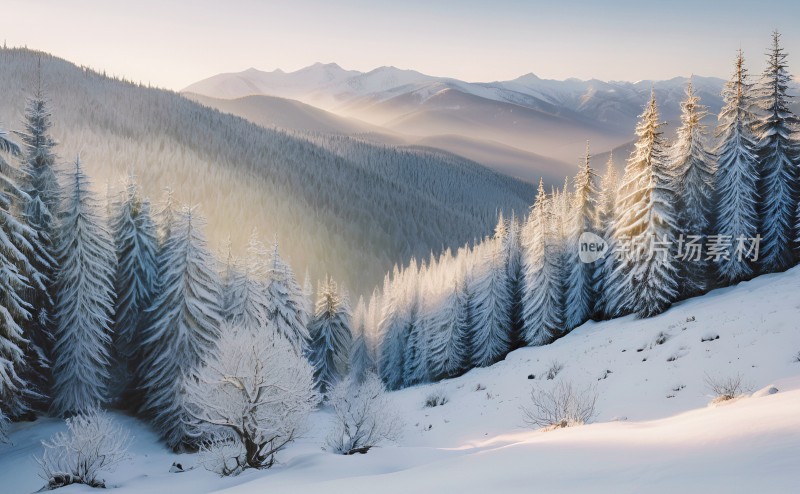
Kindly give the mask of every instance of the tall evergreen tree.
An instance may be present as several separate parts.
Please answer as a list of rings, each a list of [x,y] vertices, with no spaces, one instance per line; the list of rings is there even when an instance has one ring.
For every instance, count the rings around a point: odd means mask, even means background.
[[[26,358],[30,363],[30,380],[45,396],[51,394],[53,349],[55,325],[54,315],[55,291],[54,285],[58,267],[55,246],[62,193],[59,181],[59,171],[55,163],[56,157],[53,152],[56,142],[50,135],[52,125],[49,104],[44,95],[39,81],[36,92],[27,102],[24,115],[24,131],[16,133],[22,139],[23,162],[19,184],[26,197],[22,212],[23,222],[37,234],[31,243],[35,253],[30,256],[33,267],[31,274],[27,299],[31,305],[32,315],[23,325],[24,332],[30,343]],[[50,403],[41,403],[41,409]]]
[[[403,294],[399,285],[399,272],[395,266],[394,277],[390,280],[387,274],[384,284],[382,303],[381,320],[379,329],[380,333],[379,360],[379,373],[387,388],[391,390],[399,389],[403,383],[403,371],[405,367],[404,357],[407,338],[404,333],[405,325],[399,313],[399,308]]]
[[[726,83],[722,93],[724,105],[718,118],[717,134],[719,142],[715,153],[717,157],[717,168],[715,184],[716,207],[714,212],[715,218],[715,234],[736,245],[739,239],[753,239],[758,234],[757,195],[757,167],[756,144],[753,128],[755,120],[750,84],[741,51],[739,51],[735,63],[735,71],[731,80]],[[723,256],[715,260],[719,281],[726,285],[752,277],[753,272],[752,264],[744,258],[740,260],[732,250],[727,257]]]
[[[220,285],[213,256],[209,252],[203,230],[203,221],[191,208],[185,208],[171,216],[168,232],[161,247],[157,293],[148,312],[149,326],[144,334],[145,359],[139,369],[140,381],[146,393],[143,410],[149,416],[169,446],[176,450],[190,450],[196,447],[200,434],[190,419],[185,402],[186,382],[196,377],[198,367],[214,347],[222,320],[220,306]]]
[[[507,268],[507,252],[503,243],[504,235],[490,240],[485,253],[485,258],[481,260],[481,268],[476,275],[474,295],[474,331],[472,335],[472,348],[471,361],[473,365],[482,367],[491,365],[502,359],[510,351],[512,340],[511,311],[513,302]]]
[[[431,317],[431,325],[432,331],[429,350],[429,370],[431,379],[435,381],[459,375],[464,369],[469,358],[467,346],[469,342],[460,327],[460,320],[465,310],[464,304],[462,283],[459,276],[453,276],[452,287],[445,290],[437,304],[440,309]]]
[[[523,230],[522,246],[523,250],[522,258],[525,281],[522,299],[524,326],[523,339],[528,345],[535,346],[546,344],[562,334],[564,330],[564,280],[560,248],[555,238],[554,216],[551,203],[544,191],[543,182],[540,180],[536,201]]]
[[[585,232],[596,234],[597,212],[597,204],[596,175],[590,164],[589,146],[587,142],[587,147],[583,165],[575,179],[575,192],[571,209],[573,218],[568,234],[567,264],[568,276],[566,286],[566,301],[565,324],[568,331],[587,321],[593,315],[596,296],[597,263],[582,263],[579,257],[579,238]]]
[[[116,260],[113,240],[102,220],[100,206],[91,189],[91,184],[82,170],[79,158],[69,178],[69,188],[61,215],[61,226],[57,236],[57,254],[60,267],[57,278],[56,329],[54,351],[54,381],[52,410],[59,415],[84,412],[108,401],[109,355],[111,343],[110,328],[114,311],[114,277]]]
[[[266,292],[267,316],[273,322],[278,335],[288,340],[299,354],[303,354],[307,351],[310,337],[308,329],[305,322],[308,318],[304,294],[296,280],[290,266],[279,256],[277,239],[273,246],[268,264]]]
[[[702,246],[709,232],[712,208],[715,167],[714,157],[706,149],[705,126],[701,123],[707,114],[705,107],[699,104],[700,99],[693,91],[691,80],[686,87],[686,98],[681,104],[682,111],[681,124],[677,131],[677,139],[671,148],[670,160],[672,172],[675,176],[675,187],[677,203],[676,212],[676,224],[679,235],[683,235],[683,252],[676,253],[681,261],[679,276],[682,281],[680,291],[684,298],[707,292],[709,279],[708,262],[706,255],[698,250],[695,245]]]
[[[35,232],[22,223],[16,216],[19,209],[24,203],[24,195],[19,189],[16,182],[19,173],[0,155],[0,441],[3,435],[3,423],[7,418],[20,415],[28,410],[29,398],[38,397],[27,381],[25,374],[27,363],[24,353],[29,344],[24,335],[23,326],[31,316],[32,308],[26,298],[30,294],[29,285],[30,274],[34,269],[30,257],[35,254],[33,247],[35,240]],[[0,151],[14,155],[20,155],[20,149],[13,141],[9,140],[5,132],[0,131]]]
[[[352,332],[350,326],[350,311],[346,295],[340,292],[335,282],[329,278],[320,284],[318,291],[318,299],[314,318],[310,326],[311,343],[309,353],[309,360],[314,369],[315,382],[320,392],[325,394],[348,373],[350,351],[352,346]]]
[[[772,36],[772,45],[767,55],[767,66],[757,90],[757,103],[762,115],[755,124],[755,134],[759,139],[757,147],[759,174],[759,232],[762,238],[759,266],[762,272],[784,271],[794,263],[793,244],[798,235],[797,220],[798,202],[800,191],[798,187],[798,167],[800,163],[800,145],[796,133],[800,126],[800,121],[790,108],[791,97],[787,92],[792,79],[787,69],[787,56],[780,43],[780,35],[776,30]]]
[[[362,383],[370,373],[375,373],[375,364],[369,352],[366,333],[366,325],[367,309],[363,297],[360,297],[353,314],[353,340],[350,355],[350,374],[356,383]]]
[[[113,388],[110,398],[132,402],[119,404],[136,408],[138,398],[131,395],[137,386],[135,379],[137,367],[141,364],[142,336],[145,310],[149,308],[155,289],[158,270],[156,260],[157,249],[156,226],[151,216],[149,200],[141,197],[135,176],[130,172],[120,199],[112,203],[111,229],[115,243],[117,264],[115,279],[116,299],[113,338],[113,369],[112,376]]]
[[[618,178],[612,152],[610,153],[605,172],[601,181],[599,194],[597,222],[598,234],[606,241],[606,252],[597,262],[597,271],[595,288],[596,300],[593,316],[597,319],[611,317],[616,313],[611,301],[612,288],[610,285],[616,261],[613,253],[615,249],[614,236],[614,223],[616,216],[617,184]]]
[[[222,300],[229,304],[224,315],[227,321],[236,327],[245,327],[257,332],[267,331],[268,327],[270,301],[265,288],[267,268],[265,260],[267,255],[265,247],[259,239],[255,229],[251,234],[247,249],[247,256],[243,266],[238,273],[233,273],[230,280],[230,284],[223,293],[223,299],[228,296],[228,300]]]
[[[678,284],[677,261],[672,250],[676,230],[674,205],[675,199],[674,186],[675,178],[670,174],[654,91],[636,129],[637,140],[624,174],[618,197],[615,231],[617,246],[628,242],[632,251],[627,255],[622,255],[613,274],[613,289],[619,293],[620,307],[623,313],[634,312],[641,317],[649,317],[665,311],[676,298]]]

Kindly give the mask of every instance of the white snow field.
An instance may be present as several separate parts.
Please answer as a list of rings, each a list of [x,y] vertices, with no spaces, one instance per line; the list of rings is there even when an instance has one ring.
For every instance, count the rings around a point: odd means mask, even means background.
[[[414,493],[566,492],[619,493],[695,492],[758,493],[797,492],[800,480],[800,266],[784,274],[769,275],[681,303],[659,316],[644,321],[629,317],[607,322],[586,324],[549,346],[517,350],[491,368],[473,370],[459,378],[390,394],[405,419],[405,431],[399,443],[374,449],[365,455],[339,456],[323,450],[330,415],[325,409],[314,413],[307,433],[279,456],[280,464],[268,471],[249,470],[234,478],[221,478],[199,466],[184,473],[168,473],[174,460],[189,468],[195,466],[197,455],[175,455],[165,449],[147,425],[119,413],[113,416],[135,436],[130,460],[111,473],[100,475],[114,493],[223,493],[244,494],[270,492],[317,493],[393,492]],[[558,379],[568,380],[581,389],[593,385],[598,393],[597,416],[593,424],[544,432],[525,428],[520,407],[528,401],[531,388],[553,386]],[[39,441],[64,428],[62,420],[46,419],[12,426],[10,444],[0,445],[0,493],[11,494],[35,492],[46,483],[38,477],[34,456],[42,453]],[[741,374],[754,393],[714,406],[705,378],[724,378]],[[449,401],[440,407],[424,408],[424,400],[432,391],[442,392]],[[555,381],[543,378],[554,360],[564,365]],[[60,491],[65,493],[94,492],[89,487],[72,485]]]

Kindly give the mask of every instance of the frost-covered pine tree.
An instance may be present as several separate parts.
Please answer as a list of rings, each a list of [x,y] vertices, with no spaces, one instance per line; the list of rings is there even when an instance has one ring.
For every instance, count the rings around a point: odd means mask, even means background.
[[[616,216],[615,204],[617,197],[617,187],[618,177],[613,158],[613,153],[610,153],[605,172],[600,185],[597,221],[598,234],[606,241],[606,254],[597,261],[597,272],[595,288],[596,300],[594,311],[594,317],[599,319],[613,317],[615,311],[611,303],[611,296],[612,289],[610,285],[612,274],[615,268],[615,258],[613,254],[615,249],[614,238],[614,223]]]
[[[522,258],[524,278],[524,286],[522,300],[524,326],[523,331],[523,339],[528,345],[536,346],[545,344],[564,333],[564,280],[560,249],[555,239],[554,217],[551,202],[547,197],[544,190],[543,181],[540,181],[536,200],[522,232]]]
[[[156,261],[157,248],[156,227],[151,215],[149,201],[141,196],[135,176],[130,172],[120,198],[112,203],[111,231],[115,242],[117,265],[115,280],[116,301],[113,331],[112,382],[111,398],[117,400],[137,400],[129,394],[138,386],[135,381],[136,371],[141,362],[142,331],[145,323],[143,315],[150,305],[155,289],[158,269]],[[137,403],[129,403],[125,405],[136,407]]]
[[[169,446],[178,451],[196,449],[199,432],[190,419],[185,402],[186,383],[195,378],[198,368],[212,350],[218,337],[221,320],[220,304],[221,300],[220,287],[215,260],[209,251],[203,231],[203,221],[190,207],[173,214],[168,232],[161,247],[157,293],[148,312],[149,325],[144,334],[145,357],[139,369],[140,381],[145,391],[144,412],[151,417],[153,423]]]
[[[641,317],[649,317],[665,311],[677,297],[678,281],[677,262],[671,247],[675,239],[675,206],[674,177],[670,174],[655,95],[653,91],[636,130],[637,140],[633,151],[628,161],[618,195],[615,231],[617,246],[627,241],[632,247],[632,253],[621,256],[612,277],[613,288],[620,302],[619,306],[623,313],[634,312]]]
[[[429,366],[431,379],[435,381],[456,376],[462,372],[469,357],[467,351],[468,340],[460,328],[461,313],[465,310],[464,306],[462,282],[458,276],[453,276],[451,286],[445,289],[437,303],[439,309],[431,318],[431,334],[429,352]]]
[[[759,262],[760,271],[765,272],[783,271],[794,264],[793,243],[799,232],[796,223],[799,194],[798,185],[798,167],[800,163],[800,144],[796,133],[800,127],[800,121],[790,108],[791,97],[788,93],[792,78],[787,69],[787,56],[780,43],[780,35],[776,30],[772,36],[772,45],[768,53],[766,69],[758,86],[756,96],[761,115],[755,126],[755,134],[758,138],[757,153],[760,179],[758,183],[759,193],[759,232],[762,237]]]
[[[54,284],[58,268],[55,247],[62,193],[59,178],[60,173],[55,163],[56,157],[53,152],[56,142],[49,133],[52,125],[49,104],[43,93],[40,80],[35,94],[27,101],[24,116],[24,130],[17,133],[22,142],[23,160],[19,185],[27,197],[22,209],[22,221],[36,233],[32,243],[34,253],[30,257],[33,267],[31,274],[27,298],[32,308],[32,316],[23,325],[24,332],[30,343],[27,358],[30,363],[30,378],[33,385],[45,395],[49,395],[52,378],[51,367],[53,358],[52,349],[54,340],[55,322],[54,318],[55,290]],[[46,408],[50,403],[42,403],[42,408]]]
[[[567,269],[565,325],[568,332],[586,321],[593,315],[596,298],[596,291],[597,265],[593,263],[583,263],[579,257],[579,238],[585,232],[596,233],[597,211],[597,192],[595,184],[596,175],[590,164],[589,146],[587,142],[587,147],[583,165],[575,178],[575,193],[573,197],[572,214],[573,221],[569,224],[571,230],[567,232]]]
[[[267,331],[269,316],[269,309],[270,301],[265,287],[267,267],[265,260],[267,255],[265,247],[259,239],[255,229],[251,234],[247,249],[247,256],[243,266],[239,272],[232,273],[230,283],[223,292],[223,302],[227,302],[225,313],[225,319],[234,326],[246,327],[251,330],[260,332]],[[229,300],[224,300],[225,296]]]
[[[278,335],[288,340],[298,353],[302,355],[307,351],[310,337],[306,322],[307,318],[305,296],[297,282],[290,266],[279,256],[277,239],[273,244],[268,265],[266,288],[267,316],[273,323]]]
[[[315,314],[309,329],[311,339],[309,351],[309,360],[314,370],[314,376],[317,388],[323,395],[348,373],[349,360],[352,343],[352,337],[350,311],[346,294],[341,292],[334,280],[327,278],[318,286],[318,299]]]
[[[709,229],[711,220],[715,167],[715,160],[706,148],[705,127],[701,122],[707,114],[705,107],[700,104],[700,98],[693,91],[692,84],[689,80],[686,91],[686,98],[681,104],[682,111],[681,124],[677,131],[677,138],[670,150],[670,166],[675,177],[675,187],[677,203],[676,212],[676,223],[678,234],[683,236],[685,242],[703,245],[707,236],[711,233]],[[681,293],[684,298],[706,292],[709,279],[708,262],[704,253],[695,257],[688,247],[683,247],[684,252],[678,254],[683,258],[680,265]]]
[[[8,164],[4,158],[0,155],[0,442],[3,438],[3,424],[6,418],[22,414],[28,407],[27,394],[36,393],[25,379],[26,365],[31,365],[25,360],[24,352],[29,343],[25,339],[22,326],[31,316],[31,308],[26,298],[29,294],[29,273],[34,269],[29,256],[35,255],[32,244],[35,240],[35,232],[22,223],[15,214],[23,203],[24,195],[19,189],[15,180],[18,176],[18,171]],[[0,131],[0,151],[14,155],[20,155],[20,149],[13,141],[9,140],[5,132]]]
[[[758,200],[757,185],[758,176],[757,167],[756,140],[753,129],[755,118],[748,74],[744,66],[744,59],[741,50],[736,57],[734,76],[726,84],[722,92],[724,105],[718,118],[717,136],[719,140],[715,153],[717,157],[717,171],[715,177],[715,192],[716,200],[714,234],[722,236],[735,245],[739,238],[747,239],[755,238],[758,233],[757,204]],[[715,262],[719,280],[722,284],[731,284],[751,277],[754,269],[747,259],[740,260],[731,248],[728,259],[721,257]]]
[[[225,260],[220,274],[221,306],[221,314],[224,321],[231,322],[235,314],[241,313],[240,304],[242,297],[239,296],[241,288],[244,283],[243,279],[244,275],[240,260],[233,253],[232,243],[229,236],[224,242],[223,251],[223,255]]]
[[[353,325],[353,340],[350,355],[350,368],[349,372],[352,379],[357,383],[362,383],[368,375],[373,374],[375,370],[375,364],[370,354],[368,347],[366,331],[366,325],[367,309],[363,297],[360,297],[353,314],[352,327]]]
[[[471,364],[481,367],[492,365],[503,358],[510,351],[512,340],[511,311],[513,302],[507,268],[507,252],[503,243],[504,236],[488,240],[488,248],[484,249],[485,253],[475,277],[475,283],[473,307],[473,316],[474,330],[472,334],[472,346]]]
[[[406,346],[404,365],[404,386],[410,386],[416,384],[430,381],[429,364],[430,329],[428,309],[430,305],[426,299],[428,287],[422,286],[420,289],[424,291],[420,295],[418,312],[415,318],[415,323],[408,335]],[[428,276],[424,274],[420,276]]]
[[[405,324],[399,313],[399,308],[403,294],[399,284],[399,270],[395,266],[394,275],[390,280],[388,274],[385,280],[382,301],[381,321],[379,327],[380,336],[379,353],[379,374],[389,390],[399,389],[403,383],[403,371],[405,367],[404,358],[407,336],[404,332]]]
[[[113,241],[101,216],[100,206],[91,189],[90,181],[82,171],[80,160],[76,159],[73,172],[69,176],[56,247],[59,269],[56,281],[57,296],[55,317],[56,325],[53,374],[54,378],[52,409],[58,416],[86,412],[108,401],[109,357],[111,343],[110,330],[114,309],[114,278],[116,261]]]
[[[510,312],[511,330],[511,350],[525,345],[522,337],[523,322],[522,311],[522,297],[524,282],[522,264],[520,240],[521,236],[521,224],[513,212],[506,225],[503,241],[506,250],[507,270],[511,300]],[[496,229],[494,238],[498,238]]]

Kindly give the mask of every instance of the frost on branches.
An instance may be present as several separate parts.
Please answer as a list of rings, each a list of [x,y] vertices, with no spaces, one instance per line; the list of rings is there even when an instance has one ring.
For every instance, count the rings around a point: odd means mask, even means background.
[[[327,397],[334,414],[333,429],[327,440],[329,447],[337,453],[347,455],[368,452],[371,448],[384,442],[396,440],[401,432],[402,424],[400,417],[393,408],[390,400],[379,377],[373,373],[368,373],[361,383],[349,376],[335,385]]]
[[[41,469],[40,475],[47,483],[47,489],[53,489],[72,484],[83,484],[93,487],[105,487],[104,481],[97,477],[103,472],[111,472],[120,463],[128,458],[127,452],[131,439],[128,433],[119,426],[104,412],[94,409],[66,419],[67,431],[57,433],[50,439],[42,442],[44,453],[40,458],[35,458]]]
[[[309,414],[320,400],[315,390],[313,369],[306,360],[295,352],[290,342],[283,338],[271,336],[269,342],[264,342],[264,334],[272,334],[272,328],[255,329],[224,323],[216,346],[205,363],[198,371],[195,379],[188,382],[186,390],[187,411],[194,420],[206,425],[222,429],[223,433],[204,446],[207,456],[216,454],[222,463],[212,468],[225,475],[235,474],[246,468],[270,468],[274,463],[276,454],[299,435]]]

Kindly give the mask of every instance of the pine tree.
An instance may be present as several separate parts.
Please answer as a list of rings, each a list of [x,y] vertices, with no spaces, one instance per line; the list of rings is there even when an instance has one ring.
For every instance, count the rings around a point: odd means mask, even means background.
[[[635,312],[641,317],[649,317],[665,311],[677,297],[678,282],[676,260],[670,244],[675,241],[674,178],[669,172],[654,91],[636,129],[637,140],[624,174],[618,197],[615,231],[617,246],[628,242],[632,247],[633,253],[622,255],[612,277],[613,289],[617,292],[622,313]]]
[[[141,197],[135,177],[131,172],[124,187],[122,198],[112,204],[111,230],[115,241],[117,265],[115,280],[116,299],[113,338],[113,365],[112,380],[114,387],[111,394],[112,399],[131,400],[130,406],[137,407],[138,398],[130,395],[138,385],[135,381],[136,371],[141,362],[142,338],[141,333],[144,328],[144,312],[150,305],[155,289],[158,270],[156,260],[157,249],[156,228],[150,212],[149,201]]]
[[[716,207],[715,212],[715,233],[735,245],[739,239],[751,239],[757,236],[758,219],[756,205],[758,200],[757,187],[758,174],[757,169],[756,142],[753,130],[755,119],[751,97],[751,86],[740,50],[735,61],[735,70],[732,80],[726,83],[722,93],[724,105],[718,118],[717,134],[719,142],[715,153],[717,157],[717,170],[715,184]],[[715,261],[719,279],[723,284],[731,284],[751,277],[753,273],[752,264],[746,259],[741,259],[733,252],[729,251],[728,259],[722,257]]]
[[[232,274],[230,284],[223,293],[223,297],[228,297],[228,306],[225,314],[226,320],[236,327],[246,327],[252,331],[263,332],[267,331],[270,316],[269,311],[271,301],[265,287],[267,274],[266,249],[259,239],[256,230],[251,232],[247,250],[247,257],[240,272]]]
[[[543,183],[540,179],[537,198],[523,230],[522,246],[523,252],[522,257],[524,277],[524,289],[522,297],[524,326],[523,338],[527,345],[536,346],[546,344],[562,334],[564,330],[564,309],[563,305],[564,281],[559,247],[555,240],[555,230],[552,206],[544,191]]]
[[[687,85],[686,98],[681,104],[682,112],[681,119],[682,125],[678,128],[676,141],[671,148],[670,159],[671,172],[675,175],[675,186],[677,203],[676,218],[678,233],[687,245],[678,254],[682,260],[680,267],[681,293],[684,297],[693,296],[707,291],[709,278],[708,263],[705,253],[693,254],[688,244],[703,245],[709,232],[712,207],[715,167],[714,158],[706,149],[705,126],[701,123],[707,114],[705,107],[699,104],[700,98],[693,92],[691,80]]]
[[[596,233],[597,211],[597,193],[595,185],[596,175],[590,164],[589,148],[588,143],[583,166],[575,179],[575,192],[572,210],[574,219],[571,223],[571,229],[568,233],[568,247],[567,251],[568,259],[566,266],[569,272],[566,287],[566,305],[565,324],[568,331],[578,326],[586,321],[593,315],[596,298],[596,287],[597,267],[596,263],[583,263],[579,257],[579,238],[585,232]]]
[[[431,326],[432,330],[429,351],[429,365],[431,380],[436,381],[450,377],[454,377],[462,372],[469,357],[467,350],[468,342],[460,327],[464,306],[462,283],[458,276],[454,276],[450,288],[445,289],[441,299],[437,301],[438,311],[431,317]]]
[[[350,353],[350,375],[356,383],[363,383],[367,376],[375,372],[375,364],[369,352],[366,333],[366,327],[367,309],[363,297],[360,297],[353,315],[353,338],[352,347]]]
[[[474,309],[474,328],[471,360],[473,365],[481,367],[491,365],[502,359],[510,351],[512,339],[511,310],[512,301],[511,290],[507,269],[507,252],[503,247],[504,234],[489,241],[481,268],[476,277]]]
[[[278,335],[287,339],[299,354],[304,354],[307,350],[310,337],[305,321],[308,319],[304,293],[298,285],[290,266],[279,256],[277,239],[272,249],[268,266],[266,291],[267,311],[267,316],[274,324]]]
[[[241,290],[245,283],[244,275],[240,260],[234,256],[230,236],[225,241],[223,249],[225,260],[223,268],[220,274],[221,306],[221,315],[223,320],[230,323],[234,318],[236,314],[242,313],[241,303],[243,299],[241,295]]]
[[[21,415],[28,410],[29,399],[38,397],[25,376],[27,363],[24,353],[29,344],[23,333],[23,325],[31,316],[31,307],[26,298],[30,293],[29,286],[30,274],[34,269],[29,256],[34,255],[35,232],[23,224],[16,216],[19,207],[24,204],[24,196],[15,183],[19,173],[0,155],[0,440],[3,439],[3,421],[7,418]],[[9,140],[5,132],[0,131],[0,151],[16,155],[20,154],[19,148],[14,142]]]
[[[511,350],[525,345],[522,335],[523,330],[522,297],[524,282],[520,244],[521,226],[516,216],[512,213],[511,217],[508,221],[503,242],[505,247],[507,263],[507,274],[511,299],[510,311],[511,331]],[[497,229],[494,238],[498,238]]]
[[[615,249],[614,236],[614,223],[616,216],[617,184],[618,178],[613,159],[613,153],[610,152],[605,173],[601,182],[598,203],[598,233],[606,242],[605,254],[597,262],[597,272],[595,288],[596,298],[594,317],[598,319],[612,317],[616,312],[611,302],[611,294],[613,290],[610,284],[615,265],[615,258],[613,254]]]
[[[793,242],[798,236],[798,229],[796,225],[799,194],[797,168],[800,163],[800,144],[795,133],[800,126],[800,121],[790,108],[791,97],[787,93],[792,79],[787,69],[787,56],[780,44],[780,35],[776,30],[771,38],[773,42],[767,58],[767,66],[757,91],[757,100],[762,116],[755,124],[755,134],[759,139],[757,150],[759,174],[759,232],[762,236],[759,266],[762,272],[784,271],[794,263]]]
[[[160,225],[167,233],[161,248],[157,293],[148,312],[149,326],[144,334],[145,359],[139,369],[140,381],[146,393],[143,410],[149,416],[169,446],[177,451],[196,449],[200,433],[191,421],[184,400],[186,382],[195,378],[199,366],[214,348],[221,322],[221,303],[220,285],[213,256],[209,252],[203,230],[203,220],[190,208],[185,208],[171,216],[168,229]]]
[[[314,318],[309,328],[311,339],[309,354],[309,360],[314,369],[314,376],[317,387],[322,394],[326,393],[348,373],[350,351],[352,346],[352,332],[350,326],[350,311],[346,295],[340,292],[335,282],[327,277],[320,285],[318,289],[318,299]]]
[[[69,178],[70,188],[64,204],[56,251],[60,268],[57,279],[56,327],[53,370],[54,380],[52,409],[59,416],[87,411],[106,402],[108,398],[107,390],[109,375],[110,328],[114,311],[114,277],[116,260],[113,241],[101,217],[100,206],[91,189],[91,184],[82,170],[79,158],[75,163],[75,169]]]
[[[400,289],[398,281],[399,273],[395,266],[393,281],[387,277],[384,283],[380,328],[379,362],[379,373],[387,388],[391,390],[399,389],[403,383],[404,357],[407,338],[404,333],[405,325],[399,313],[399,308],[403,294]]]
[[[23,160],[19,184],[26,197],[22,212],[23,223],[36,233],[32,241],[33,253],[30,257],[33,269],[29,281],[29,292],[25,299],[31,304],[32,316],[23,324],[24,334],[30,342],[26,357],[30,363],[28,376],[32,384],[45,396],[49,396],[53,378],[51,370],[53,359],[55,295],[54,285],[58,268],[55,243],[58,227],[58,217],[61,207],[62,192],[59,180],[60,173],[56,166],[53,152],[56,142],[50,135],[51,124],[51,113],[39,81],[36,93],[27,101],[24,117],[24,131],[17,133],[22,140]],[[37,404],[37,408],[46,408],[50,403]]]

